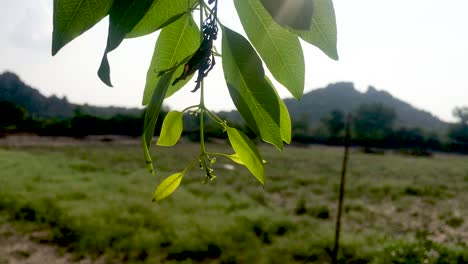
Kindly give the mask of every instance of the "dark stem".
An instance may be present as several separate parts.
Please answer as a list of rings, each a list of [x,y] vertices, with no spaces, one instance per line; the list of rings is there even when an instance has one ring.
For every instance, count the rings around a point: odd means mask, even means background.
[[[340,237],[340,231],[341,223],[342,211],[344,200],[345,188],[347,168],[348,160],[349,156],[350,134],[350,128],[352,119],[350,114],[348,114],[346,124],[345,138],[344,144],[345,146],[344,151],[344,155],[342,165],[341,175],[340,188],[337,212],[336,224],[335,235],[334,247],[332,253],[332,264],[337,264],[338,262],[339,241]]]
[[[204,155],[206,155],[205,152],[206,152],[204,138],[204,114],[205,110],[204,95],[204,85],[203,80],[200,80],[201,89],[200,96],[200,144],[201,154],[203,157],[203,159],[205,159]],[[204,38],[203,31],[203,25],[204,21],[203,14],[203,8],[202,8],[204,3],[203,0],[199,0],[200,6],[200,26],[202,30],[200,32],[200,41],[202,42]]]

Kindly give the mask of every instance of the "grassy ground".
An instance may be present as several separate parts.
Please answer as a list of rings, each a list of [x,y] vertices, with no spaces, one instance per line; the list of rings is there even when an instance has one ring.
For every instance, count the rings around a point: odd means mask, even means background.
[[[197,168],[189,172],[183,180],[181,188],[171,197],[159,204],[151,203],[151,195],[160,179],[183,169],[198,153],[198,145],[188,143],[165,149],[158,148],[154,153],[159,176],[153,177],[145,171],[140,146],[8,147],[0,148],[0,210],[14,220],[34,223],[33,228],[50,230],[48,240],[76,253],[94,256],[103,255],[126,262],[171,263],[190,263],[198,261],[208,263],[329,263],[328,249],[332,244],[339,175],[342,153],[340,149],[321,147],[299,148],[289,147],[283,153],[265,145],[261,148],[266,164],[267,183],[263,188],[243,167],[235,166],[233,171],[227,165],[231,162],[218,158],[215,183],[202,185],[203,176]],[[449,155],[437,155],[431,158],[418,158],[394,155],[364,155],[354,150],[351,155],[343,230],[343,249],[341,253],[341,263],[468,263],[468,157]],[[211,151],[228,151],[224,144],[212,144],[207,147]]]

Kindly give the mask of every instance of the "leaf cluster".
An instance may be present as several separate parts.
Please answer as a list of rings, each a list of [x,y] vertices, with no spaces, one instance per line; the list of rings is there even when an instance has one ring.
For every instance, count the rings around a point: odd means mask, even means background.
[[[229,93],[237,109],[251,130],[262,140],[282,150],[284,142],[291,143],[291,120],[287,109],[265,72],[264,65],[278,82],[288,89],[295,98],[301,98],[304,88],[305,62],[300,39],[319,48],[332,59],[338,59],[336,25],[332,0],[234,0],[234,5],[246,34],[247,38],[222,24],[222,17],[217,16],[218,0],[104,0],[100,1],[82,0],[54,0],[54,24],[52,50],[53,56],[64,46],[107,16],[109,20],[107,43],[97,75],[105,84],[112,86],[108,53],[116,49],[124,39],[138,37],[160,30],[147,76],[142,105],[147,105],[142,142],[147,169],[154,174],[152,158],[150,152],[156,122],[164,100],[177,92],[189,82],[192,76],[198,70],[196,91],[200,86],[200,105],[187,107],[184,111],[171,111],[165,119],[157,144],[161,146],[174,146],[182,133],[182,114],[187,111],[200,115],[200,155],[181,172],[171,175],[158,186],[153,198],[158,201],[168,196],[179,186],[186,171],[198,162],[208,181],[215,178],[213,167],[217,156],[225,157],[245,166],[261,183],[265,184],[264,163],[260,153],[250,138],[218,117],[205,106],[203,80],[215,63],[215,55],[222,57],[222,66]],[[210,153],[205,148],[203,130],[204,115],[214,120],[226,132],[235,154]],[[218,33],[222,34],[221,53],[213,44],[213,32]]]

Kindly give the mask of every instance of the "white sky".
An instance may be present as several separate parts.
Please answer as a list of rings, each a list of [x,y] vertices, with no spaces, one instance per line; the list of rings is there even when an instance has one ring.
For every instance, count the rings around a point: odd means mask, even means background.
[[[429,111],[445,120],[452,120],[451,111],[455,106],[468,105],[468,29],[468,0],[397,0],[387,1],[365,0],[334,0],[338,26],[338,49],[340,57],[338,62],[332,61],[313,46],[303,43],[306,60],[306,92],[334,82],[345,81],[354,82],[359,91],[365,91],[368,85],[372,85],[420,108]],[[110,55],[111,73],[114,88],[109,88],[100,82],[96,74],[105,47],[108,23],[106,19],[64,48],[53,58],[50,53],[52,25],[52,0],[0,0],[0,72],[7,70],[15,72],[28,84],[38,89],[46,95],[67,96],[70,102],[133,107],[140,106],[146,75],[157,34],[135,39],[125,40],[123,44]],[[207,106],[216,110],[225,110],[234,108],[223,79],[220,61],[215,70],[210,73],[207,83]],[[194,88],[190,85],[167,101],[170,107],[178,109],[198,102],[199,96],[188,91]],[[223,23],[237,30],[241,30],[240,23],[234,15],[235,11],[231,0],[221,0],[220,5],[220,16]],[[291,97],[285,89],[280,88],[281,97]]]

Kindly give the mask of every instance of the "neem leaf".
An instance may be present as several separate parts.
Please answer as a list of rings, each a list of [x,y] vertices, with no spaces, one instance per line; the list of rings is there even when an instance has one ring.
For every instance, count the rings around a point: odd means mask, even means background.
[[[179,186],[186,171],[185,169],[184,171],[172,175],[166,178],[156,189],[153,195],[153,201],[159,201],[165,198],[173,193]]]
[[[180,0],[176,1],[172,0],[154,0],[153,4],[145,15],[138,23],[131,32],[127,34],[126,38],[132,38],[146,35],[154,32],[166,26],[175,21],[182,16],[187,13],[190,8],[198,1],[196,0]]]
[[[303,53],[298,37],[276,23],[264,8],[259,0],[233,0],[245,32],[274,77],[289,90],[294,97],[299,98],[303,96],[305,73],[305,65]]]
[[[229,140],[231,145],[241,161],[254,176],[263,184],[265,183],[265,177],[264,168],[261,156],[258,150],[252,141],[242,132],[234,128],[227,127],[227,131]]]
[[[113,0],[103,0],[99,1],[91,0],[54,0],[52,45],[52,55],[55,55],[61,48],[80,35],[92,27],[108,14],[108,12],[112,4]]]
[[[143,97],[143,105],[148,104],[155,87],[161,77],[160,76],[160,72],[171,68],[178,64],[181,64],[175,70],[174,79],[182,73],[184,66],[183,60],[194,53],[198,49],[200,42],[200,33],[191,15],[187,14],[168,26],[163,28],[156,43],[151,63],[148,70],[146,84]],[[182,80],[173,86],[171,85],[166,95],[168,97],[184,86],[191,78],[187,78],[186,80]]]
[[[279,96],[272,83],[269,79],[269,78],[265,76],[266,80],[268,83],[272,88],[274,90],[279,102],[280,108],[280,126],[281,136],[282,140],[288,144],[292,143],[291,142],[292,137],[291,133],[292,129],[291,120],[288,109],[287,108],[284,102]]]
[[[292,32],[297,35],[305,41],[317,47],[323,51],[326,55],[335,60],[339,58],[337,50],[337,31],[335,14],[332,0],[313,0],[314,10],[312,18],[312,26],[310,30],[295,30],[291,29],[291,33]]]
[[[230,159],[234,162],[241,165],[245,165],[242,161],[237,153],[229,155],[227,155],[227,154],[224,156]]]
[[[182,113],[178,111],[170,111],[166,116],[163,123],[161,130],[160,136],[157,142],[157,145],[162,146],[172,146],[176,144],[180,137],[182,133],[183,127]]]
[[[101,65],[98,71],[98,75],[103,82],[108,86],[112,86],[110,78],[110,69],[107,54],[118,47],[128,33],[130,33],[137,24],[143,17],[151,6],[154,0],[115,0],[109,12],[109,30],[106,49],[101,62]]]
[[[150,102],[145,112],[144,127],[142,138],[143,147],[144,151],[144,155],[147,168],[151,173],[155,173],[152,164],[151,156],[149,151],[153,137],[156,123],[167,91],[171,81],[174,71],[169,71],[162,76],[157,85]]]
[[[244,165],[245,167],[245,165],[242,161],[237,153],[235,153],[230,155],[226,154],[222,154],[222,156],[223,156],[230,159],[234,162],[240,165]],[[266,164],[266,161],[264,160],[261,161],[263,162],[261,163]]]
[[[226,81],[231,97],[239,112],[249,127],[263,140],[274,145],[282,151],[283,145],[280,128],[280,105],[276,94],[273,88],[266,81],[261,60],[249,42],[241,35],[223,26],[223,35],[222,46],[223,58],[222,62]]]
[[[286,143],[290,145],[292,137],[291,133],[292,129],[291,120],[288,109],[282,99],[278,96],[280,105],[280,127],[282,140]]]
[[[309,30],[311,27],[311,19],[313,12],[313,5],[312,0],[260,0],[264,7],[270,14],[278,24],[300,30]]]

